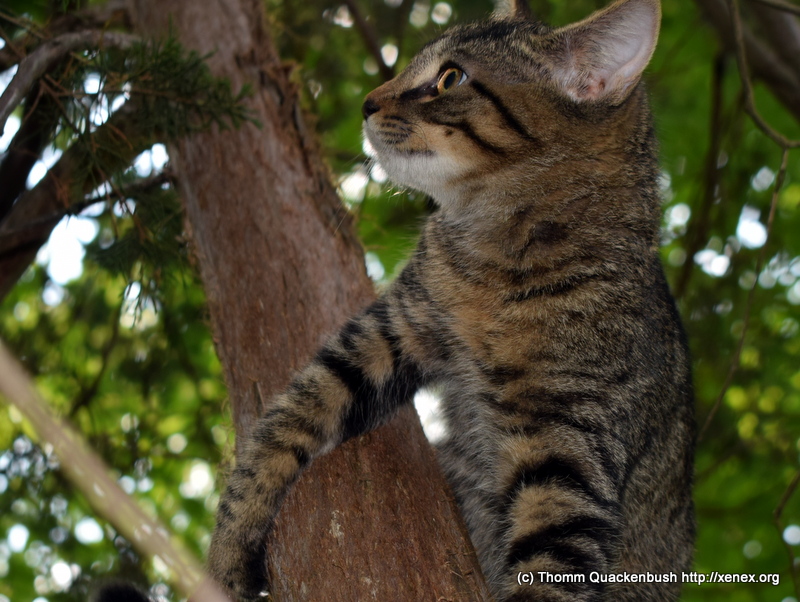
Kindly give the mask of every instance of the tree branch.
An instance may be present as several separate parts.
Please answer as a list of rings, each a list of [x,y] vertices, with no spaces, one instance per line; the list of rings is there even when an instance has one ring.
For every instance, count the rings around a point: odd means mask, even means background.
[[[86,31],[82,32],[64,34],[44,43],[24,58],[19,64],[18,70],[8,87],[0,98],[0,136],[3,133],[7,119],[15,108],[30,91],[36,81],[50,70],[69,53],[81,49],[106,46],[124,49],[128,48],[139,39],[135,36],[122,33],[95,31]]]
[[[87,139],[74,143],[36,186],[22,195],[0,227],[0,238],[28,229],[28,233],[22,238],[24,245],[0,251],[0,299],[4,298],[34,258],[39,248],[47,239],[52,229],[69,208],[86,202],[85,196],[107,180],[107,175],[125,167],[139,154],[151,146],[155,140],[154,136],[146,133],[142,130],[139,118],[139,104],[134,96],[94,132],[86,134]]]
[[[795,118],[800,119],[800,80],[777,52],[771,48],[768,42],[755,37],[751,30],[743,26],[739,17],[740,32],[737,37],[735,29],[731,27],[731,21],[737,22],[737,17],[733,14],[726,0],[695,0],[706,19],[716,30],[724,46],[729,52],[747,55],[746,65],[751,69],[743,72],[764,83]],[[775,39],[776,45],[784,42],[779,39]]]
[[[47,404],[36,391],[30,379],[4,347],[0,344],[0,391],[31,424],[42,440],[50,443],[61,462],[61,469],[76,488],[81,491],[97,513],[111,522],[137,550],[147,557],[159,556],[171,570],[177,589],[196,602],[229,602],[211,580],[204,576],[202,568],[189,551],[175,539],[169,537],[169,532],[159,521],[152,519],[129,497],[109,474],[109,470],[97,454],[90,449],[80,435],[52,415]]]
[[[782,0],[750,0],[753,2],[774,8],[783,11],[788,12],[800,16],[800,6],[798,6]]]
[[[33,23],[15,18],[0,10],[0,19],[13,23],[22,29],[28,30],[26,34],[14,40],[9,39],[0,28],[0,36],[6,41],[6,46],[0,50],[0,72],[4,71],[17,64],[29,53],[45,39],[50,39],[65,33],[93,29],[106,29],[110,27],[119,27],[130,30],[129,0],[108,0],[101,5],[89,7],[83,10],[60,15],[52,19],[43,29]]]
[[[0,28],[0,37],[5,43],[4,47],[0,49],[0,73],[5,71],[18,64],[24,56],[18,49],[2,28]]]
[[[44,91],[46,87],[37,82],[25,102],[25,113],[30,116],[22,120],[20,128],[9,145],[0,166],[0,182],[4,183],[0,190],[0,223],[9,214],[15,201],[24,190],[29,173],[52,137],[58,123],[58,101]]]
[[[162,171],[140,179],[138,179],[123,187],[115,189],[115,196],[122,198],[138,198],[142,193],[146,193],[156,187],[160,187],[166,184],[174,184],[175,176],[174,172],[169,169],[163,169]],[[109,194],[103,194],[88,199],[81,205],[88,206],[100,202],[109,200]]]
[[[743,25],[736,0],[727,0],[732,20],[736,44],[736,54],[740,72],[745,101],[745,109],[756,124],[765,134],[783,149],[796,148],[800,147],[800,140],[790,140],[772,128],[758,112],[755,103],[745,47]],[[800,89],[797,89],[798,101],[800,101]],[[800,112],[800,104],[793,109]]]
[[[90,197],[81,202],[71,204],[67,207],[60,208],[52,214],[40,217],[25,223],[15,229],[0,228],[0,258],[23,251],[27,246],[35,244],[37,249],[48,237],[51,231],[63,217],[80,214],[83,210],[92,205],[110,200],[108,195]],[[155,175],[135,181],[129,185],[116,190],[114,196],[121,198],[136,198],[141,194],[155,187],[159,187],[166,183],[172,183],[175,175],[167,169]]]
[[[800,20],[776,7],[763,4],[757,4],[750,7],[750,11],[757,20],[764,38],[770,41],[775,51],[780,57],[787,68],[793,71],[798,82],[800,82]]]
[[[52,230],[68,212],[62,211],[56,214],[42,217],[25,224],[18,228],[11,230],[0,230],[0,265],[3,265],[3,260],[35,249],[34,255],[47,240]]]
[[[401,5],[397,8],[397,12],[394,21],[394,33],[398,50],[398,55],[402,54],[405,37],[405,33],[413,7],[415,3],[414,0],[402,0]]]

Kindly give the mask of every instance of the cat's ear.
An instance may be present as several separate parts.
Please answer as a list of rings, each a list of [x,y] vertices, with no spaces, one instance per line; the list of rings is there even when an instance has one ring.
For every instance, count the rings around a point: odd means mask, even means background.
[[[621,0],[582,21],[553,32],[551,55],[555,79],[568,95],[579,101],[607,100],[616,104],[621,103],[634,88],[653,53],[657,42],[661,13],[659,0]]]
[[[495,5],[495,9],[492,16],[497,19],[522,19],[531,21],[534,20],[532,12],[528,4],[528,0],[496,0]]]

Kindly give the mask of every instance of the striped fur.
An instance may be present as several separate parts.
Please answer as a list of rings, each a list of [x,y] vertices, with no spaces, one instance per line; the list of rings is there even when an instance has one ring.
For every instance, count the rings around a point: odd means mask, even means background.
[[[264,584],[264,539],[288,488],[313,458],[389,419],[422,385],[439,384],[449,435],[437,452],[464,515],[490,587],[499,601],[548,600],[675,600],[680,584],[541,582],[539,573],[676,573],[690,566],[693,540],[692,473],[694,423],[689,361],[682,329],[658,259],[659,205],[655,143],[644,91],[638,81],[654,47],[660,11],[655,0],[624,0],[577,24],[556,31],[530,19],[527,10],[512,2],[509,17],[454,28],[424,48],[401,75],[372,92],[364,102],[365,133],[393,181],[430,193],[439,207],[425,225],[416,253],[388,291],[334,335],[262,417],[221,500],[208,564],[215,578],[242,598],[254,598]],[[535,584],[519,585],[519,572],[534,572]]]

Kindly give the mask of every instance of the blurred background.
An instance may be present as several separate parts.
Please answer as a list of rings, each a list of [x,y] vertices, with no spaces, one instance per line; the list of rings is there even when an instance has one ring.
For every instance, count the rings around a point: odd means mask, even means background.
[[[234,127],[248,118],[239,95],[205,72],[201,60],[181,50],[173,40],[144,48],[107,45],[62,56],[33,88],[11,105],[0,141],[0,228],[15,206],[40,191],[50,170],[84,169],[82,200],[48,222],[49,241],[0,297],[0,338],[22,362],[53,409],[71,422],[110,465],[121,487],[202,558],[208,545],[218,498],[217,465],[232,458],[234,437],[222,372],[211,337],[203,289],[188,251],[178,196],[172,185],[167,141],[221,121]],[[663,204],[662,257],[687,330],[694,359],[699,439],[696,468],[697,540],[696,571],[780,574],[780,584],[686,585],[683,600],[798,602],[795,554],[800,548],[800,494],[794,494],[800,468],[800,150],[791,151],[781,170],[786,141],[800,138],[800,23],[797,4],[774,8],[749,0],[739,8],[751,62],[757,111],[779,135],[768,136],[748,115],[725,2],[664,0],[661,38],[646,77],[661,146]],[[392,188],[379,168],[369,167],[361,136],[361,104],[365,94],[400,70],[422,45],[452,23],[483,19],[493,10],[489,0],[320,0],[292,1],[266,0],[266,11],[282,58],[296,65],[293,74],[344,203],[356,217],[368,274],[380,288],[392,279],[415,244],[418,226],[432,208],[425,196]],[[111,574],[149,583],[156,600],[178,600],[165,581],[165,565],[142,560],[116,530],[97,516],[59,471],[59,461],[10,404],[0,404],[0,602],[85,600],[89,582]],[[110,31],[125,31],[124,5],[65,1],[0,0],[0,94],[8,90],[23,55],[87,22]],[[149,135],[128,145],[104,164],[89,143],[105,130],[122,129],[129,108],[146,117]],[[605,5],[601,0],[531,0],[534,13],[554,26],[570,23]],[[195,105],[133,104],[137,86],[195,99]],[[416,401],[429,438],[440,436],[434,395],[425,392]],[[26,233],[7,224],[0,232],[0,260]]]

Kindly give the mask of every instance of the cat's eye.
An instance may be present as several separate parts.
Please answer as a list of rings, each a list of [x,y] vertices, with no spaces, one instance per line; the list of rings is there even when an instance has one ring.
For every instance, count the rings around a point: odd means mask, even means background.
[[[465,81],[467,77],[465,73],[461,69],[454,67],[450,67],[443,71],[439,78],[437,85],[437,90],[439,94],[443,93],[459,85]]]

